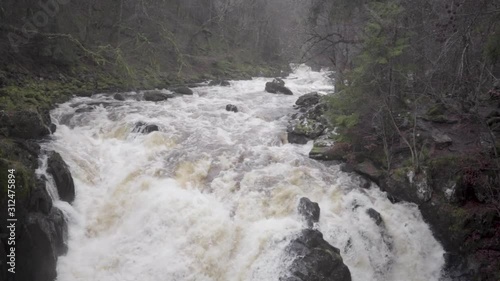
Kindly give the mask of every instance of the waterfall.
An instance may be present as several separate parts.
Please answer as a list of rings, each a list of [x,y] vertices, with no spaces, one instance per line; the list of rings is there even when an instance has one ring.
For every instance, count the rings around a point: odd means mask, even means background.
[[[272,79],[258,78],[247,81],[231,81],[230,87],[204,86],[193,89],[194,96],[181,96],[158,103],[134,100],[142,93],[125,93],[126,101],[117,101],[107,94],[76,98],[52,110],[52,119],[59,127],[52,140],[43,145],[43,149],[58,151],[70,167],[76,185],[76,199],[72,206],[62,202],[57,203],[69,220],[69,254],[58,259],[58,281],[141,281],[177,280],[216,281],[278,280],[289,260],[283,250],[304,226],[296,210],[298,200],[305,196],[320,204],[321,216],[317,227],[329,243],[338,248],[354,280],[436,281],[441,279],[444,250],[432,235],[416,205],[405,203],[392,204],[378,188],[362,189],[359,177],[342,172],[337,164],[317,162],[307,157],[313,143],[305,145],[288,144],[286,140],[286,127],[296,99],[301,95],[314,91],[325,93],[333,91],[328,72],[314,72],[300,65],[285,81],[295,96],[275,95],[264,92],[264,84]],[[157,125],[159,130],[146,134],[133,129],[139,123]],[[367,212],[372,208],[382,215],[383,224],[377,225]],[[239,113],[225,111],[226,104],[237,105]]]

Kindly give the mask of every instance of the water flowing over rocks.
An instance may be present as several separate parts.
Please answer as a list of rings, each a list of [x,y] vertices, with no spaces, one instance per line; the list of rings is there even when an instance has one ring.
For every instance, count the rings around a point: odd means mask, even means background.
[[[153,124],[149,124],[142,122],[137,122],[135,125],[134,130],[133,128],[132,132],[139,133],[148,134],[157,131],[159,131],[159,129],[158,125]]]
[[[333,129],[326,119],[321,108],[322,98],[315,93],[301,96],[296,102],[295,108],[298,112],[292,115],[288,129],[289,142],[303,144],[310,140],[315,140],[308,157],[317,160],[328,161],[332,160],[346,162],[341,170],[360,175],[379,186],[393,203],[409,202],[417,204],[424,218],[429,224],[434,234],[447,251],[445,275],[454,280],[490,280],[486,272],[491,269],[492,260],[500,256],[498,248],[500,241],[491,235],[500,231],[500,214],[481,206],[476,210],[468,210],[472,207],[462,208],[466,205],[487,204],[487,199],[493,195],[486,192],[488,184],[477,184],[486,181],[487,176],[474,172],[467,159],[458,160],[461,151],[467,147],[466,141],[456,137],[455,130],[461,130],[460,120],[443,105],[437,105],[415,118],[416,122],[414,128],[408,119],[402,115],[395,117],[402,130],[414,131],[419,141],[427,144],[434,157],[416,173],[408,167],[404,167],[392,165],[392,170],[388,172],[380,155],[374,153],[353,151],[353,146],[347,142],[337,141]],[[395,144],[389,148],[399,163],[408,163],[410,151],[405,144]],[[495,130],[496,118],[500,115],[494,110],[486,117],[488,125]],[[368,210],[368,215],[382,226],[381,217],[373,210]],[[477,218],[475,212],[480,212],[484,223],[479,226],[473,221]],[[382,241],[392,241],[392,237],[384,229]],[[492,151],[492,145],[489,136],[484,136],[482,146],[489,144]],[[390,267],[392,262],[388,261],[386,266]],[[485,250],[490,256],[484,254]],[[393,243],[387,242],[389,246]]]
[[[5,171],[9,169],[15,169],[16,183],[16,258],[16,281],[53,281],[56,277],[56,267],[58,256],[65,254],[67,250],[67,238],[68,232],[67,223],[61,210],[54,206],[52,199],[46,188],[47,180],[44,176],[35,177],[35,169],[39,167],[40,145],[30,140],[18,139],[11,143],[0,138],[0,149],[3,153],[0,157],[1,181],[2,186],[6,186],[7,175]],[[71,192],[72,179],[63,160],[58,156],[52,156],[51,165],[54,170],[54,180],[62,185],[61,191],[69,202],[74,198],[74,190]],[[8,233],[6,233],[7,212],[0,212],[0,239],[1,253],[10,248],[7,241]],[[5,277],[7,270],[6,255],[1,254],[0,259],[0,277]],[[13,159],[12,155],[16,155],[18,163],[5,160],[1,157]],[[7,197],[0,199],[0,206],[7,206]]]
[[[138,93],[123,93],[128,102],[115,101],[111,95],[101,94],[86,98],[76,98],[61,105],[52,112],[53,121],[60,127],[50,141],[42,145],[44,151],[57,151],[71,168],[77,195],[72,206],[62,202],[56,202],[69,217],[68,253],[58,259],[58,280],[113,280],[125,276],[146,281],[195,279],[200,280],[243,280],[247,281],[294,280],[352,280],[423,281],[438,281],[444,261],[442,248],[432,236],[415,205],[391,204],[383,192],[374,188],[360,189],[367,184],[360,177],[343,172],[337,162],[322,163],[308,158],[309,147],[287,143],[285,137],[289,116],[297,112],[310,118],[322,110],[320,106],[309,112],[293,109],[296,98],[286,95],[270,95],[262,89],[268,78],[254,78],[248,81],[232,81],[228,87],[202,85],[196,88],[196,95],[184,95],[160,103],[137,101],[127,98]],[[311,72],[307,67],[299,66],[289,77],[281,80],[299,96],[315,91],[322,97],[334,87],[326,73]],[[75,114],[74,110],[91,102],[112,102],[113,106],[99,106],[93,111]],[[161,130],[150,134],[133,132],[137,123],[157,125]],[[367,213],[369,208],[377,211],[384,222],[379,224]],[[228,103],[237,106],[241,113],[233,114],[223,110]],[[326,144],[333,131],[328,127],[321,134]],[[318,96],[310,94],[303,104],[312,104]],[[64,125],[66,115],[71,115],[68,125]],[[39,210],[46,209],[47,205],[39,204]]]

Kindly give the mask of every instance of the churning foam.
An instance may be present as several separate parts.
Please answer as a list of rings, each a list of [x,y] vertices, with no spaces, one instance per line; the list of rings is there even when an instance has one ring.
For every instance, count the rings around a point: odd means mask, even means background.
[[[58,151],[69,165],[76,185],[76,199],[72,206],[62,202],[56,202],[69,219],[69,253],[58,260],[58,281],[81,281],[238,280],[277,280],[289,262],[283,251],[287,244],[305,226],[295,211],[299,198],[305,196],[320,204],[321,218],[317,226],[324,234],[326,240],[339,249],[355,280],[439,280],[444,262],[442,248],[433,237],[415,205],[390,203],[385,194],[374,188],[368,190],[360,189],[360,180],[340,171],[338,165],[328,166],[307,157],[311,145],[292,145],[283,140],[289,115],[298,96],[313,91],[329,92],[333,89],[325,72],[313,72],[305,66],[299,66],[286,82],[296,96],[275,95],[263,92],[264,84],[271,79],[255,78],[250,81],[231,81],[231,87],[202,87],[194,89],[195,94],[157,103],[132,101],[118,102],[105,95],[97,95],[91,98],[76,98],[54,110],[51,115],[58,127],[52,142],[44,144],[45,149]],[[138,121],[159,125],[160,131],[145,135],[131,132]],[[106,101],[110,105],[85,113],[74,113],[89,101]],[[371,207],[381,213],[385,224],[378,227],[365,211]],[[226,104],[235,104],[239,109],[239,114],[225,111]]]

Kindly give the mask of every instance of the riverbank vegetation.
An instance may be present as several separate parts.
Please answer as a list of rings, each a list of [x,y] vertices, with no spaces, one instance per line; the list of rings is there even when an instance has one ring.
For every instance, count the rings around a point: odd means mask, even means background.
[[[349,1],[339,0],[331,1],[315,0],[311,15],[310,55],[317,55],[329,60],[335,66],[337,94],[329,100],[329,118],[333,126],[338,127],[337,142],[350,144],[343,159],[361,170],[367,163],[381,171],[364,171],[397,199],[418,203],[429,217],[442,212],[447,221],[436,221],[435,231],[448,250],[470,254],[481,261],[475,280],[498,280],[500,253],[499,249],[500,183],[500,81],[500,5],[494,1],[426,1]],[[477,217],[489,217],[487,225],[475,230]],[[440,207],[428,211],[427,201]],[[457,211],[465,215],[454,220],[450,220]],[[439,228],[445,229],[440,237]]]

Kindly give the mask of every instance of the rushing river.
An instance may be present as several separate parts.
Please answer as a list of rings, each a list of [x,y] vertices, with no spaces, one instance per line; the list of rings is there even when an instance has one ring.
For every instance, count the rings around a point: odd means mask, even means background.
[[[303,66],[284,80],[295,96],[275,95],[264,92],[264,84],[271,79],[255,78],[250,81],[231,81],[231,87],[195,87],[193,96],[182,96],[158,103],[132,100],[117,101],[108,95],[97,95],[91,98],[76,98],[52,111],[52,118],[59,127],[52,140],[44,145],[44,149],[58,151],[70,167],[76,186],[76,199],[72,206],[60,201],[55,203],[66,214],[69,225],[69,252],[58,261],[58,281],[140,281],[210,280],[233,281],[262,280],[277,281],[290,260],[283,251],[288,242],[305,226],[296,211],[299,198],[305,196],[320,204],[321,216],[317,227],[329,243],[338,248],[355,281],[385,280],[404,281],[418,280],[425,281],[440,280],[444,263],[443,250],[432,234],[415,205],[403,203],[393,204],[375,187],[362,190],[360,178],[341,172],[338,165],[328,165],[307,158],[313,143],[306,145],[287,144],[285,132],[289,115],[295,112],[293,105],[299,96],[314,91],[331,91],[333,87],[324,73],[314,72]],[[133,130],[137,121],[159,125],[159,131],[144,135]],[[369,207],[381,213],[385,225],[381,228],[366,214]],[[80,109],[93,102],[107,103],[89,112]],[[227,112],[224,107],[228,104],[237,105],[239,113]],[[53,196],[57,195],[49,183]]]

